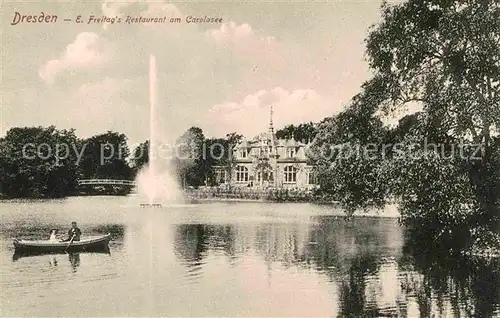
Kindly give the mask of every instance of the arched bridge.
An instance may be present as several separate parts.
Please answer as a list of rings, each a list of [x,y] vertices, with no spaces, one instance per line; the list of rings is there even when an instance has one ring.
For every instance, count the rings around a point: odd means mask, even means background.
[[[135,186],[136,182],[132,180],[127,180],[107,179],[83,179],[78,181],[79,186],[80,185],[94,185],[92,186],[99,185],[109,185],[128,186]]]

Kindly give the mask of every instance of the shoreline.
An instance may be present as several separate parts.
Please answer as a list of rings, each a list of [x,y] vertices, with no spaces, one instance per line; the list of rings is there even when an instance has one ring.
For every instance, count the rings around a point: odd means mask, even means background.
[[[236,204],[240,203],[267,204],[274,204],[278,205],[285,204],[300,204],[307,205],[339,207],[338,211],[322,214],[326,216],[347,217],[343,211],[339,206],[339,202],[337,201],[314,200],[304,201],[278,201],[266,199],[225,198],[216,197],[204,198],[198,198],[186,196],[186,203],[191,204],[212,204],[223,203]],[[53,201],[63,200],[71,198],[100,197],[106,198],[107,197],[128,197],[121,195],[77,195],[73,196],[69,196],[61,198],[12,198],[8,199],[4,198],[0,198],[0,202],[6,202],[10,201],[13,203],[18,203],[30,201],[46,202]],[[351,217],[356,218],[385,218],[396,219],[400,217],[400,213],[383,213],[384,210],[375,210],[366,212],[358,211]],[[386,207],[394,206],[394,202],[388,202]]]

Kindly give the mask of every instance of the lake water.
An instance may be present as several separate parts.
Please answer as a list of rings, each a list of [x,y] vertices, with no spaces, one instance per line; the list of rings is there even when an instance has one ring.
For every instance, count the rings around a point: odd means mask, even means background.
[[[498,264],[483,262],[468,264],[446,263],[439,258],[429,259],[408,251],[405,242],[405,234],[395,218],[358,217],[348,223],[334,207],[305,204],[231,203],[208,203],[165,206],[161,208],[140,208],[136,197],[77,197],[55,201],[4,201],[0,203],[0,270],[1,316],[237,316],[406,317],[500,317],[499,300],[500,296]],[[65,234],[74,219],[86,236],[110,232],[113,236],[110,246],[110,254],[89,253],[31,256],[13,259],[12,237],[40,239],[47,238],[51,228],[60,228]]]

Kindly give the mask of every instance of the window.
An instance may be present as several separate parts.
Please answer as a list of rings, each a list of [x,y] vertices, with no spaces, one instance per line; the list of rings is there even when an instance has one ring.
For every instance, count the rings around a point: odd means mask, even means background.
[[[312,171],[311,170],[308,174],[308,184],[310,185],[312,185],[316,184],[316,177],[314,172]]]
[[[264,172],[257,172],[257,176],[256,178],[257,182],[264,181],[273,181],[272,172],[266,171],[262,171]]]
[[[258,150],[258,156],[261,157],[266,157],[268,156],[270,152],[270,148],[266,147],[259,147]]]
[[[241,158],[247,158],[248,153],[247,149],[242,149],[240,153],[241,154]]]
[[[297,170],[295,167],[291,166],[287,166],[284,170],[284,182],[287,183],[296,183]]]
[[[222,183],[226,183],[226,171],[222,170],[217,170],[216,173],[216,182],[220,184]]]
[[[248,168],[247,168],[243,166],[238,166],[236,170],[236,181],[239,182],[246,182],[250,179],[249,178]]]
[[[295,149],[296,148],[287,148],[287,157],[291,157],[289,158],[295,157],[296,152]]]

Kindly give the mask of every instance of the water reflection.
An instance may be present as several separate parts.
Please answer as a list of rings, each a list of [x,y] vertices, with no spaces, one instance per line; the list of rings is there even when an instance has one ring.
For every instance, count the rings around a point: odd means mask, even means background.
[[[80,263],[80,254],[100,254],[111,255],[110,251],[109,249],[105,249],[100,251],[84,252],[69,252],[47,253],[21,253],[15,252],[12,257],[12,261],[15,262],[22,258],[28,258],[32,257],[34,258],[43,257],[47,257],[48,261],[51,266],[58,266],[59,262],[58,259],[64,255],[68,255],[70,263],[73,266],[78,267]]]
[[[69,253],[69,260],[71,265],[73,269],[73,272],[76,272],[78,267],[80,266],[80,253]]]
[[[0,223],[0,292],[3,314],[9,313],[13,316],[72,316],[76,307],[84,316],[285,316],[382,317],[387,316],[410,317],[492,317],[499,316],[500,281],[499,262],[446,258],[440,253],[430,254],[422,252],[422,246],[413,246],[396,220],[364,217],[349,222],[326,213],[308,213],[315,207],[308,205],[262,205],[258,204],[204,205],[196,208],[128,209],[114,207],[107,198],[86,199],[70,200],[63,214],[51,205],[45,208],[13,205],[4,208],[6,221]],[[88,235],[112,232],[114,240],[109,243],[113,254],[109,257],[88,253],[54,255],[17,255],[10,261],[13,250],[10,237],[38,238],[46,234],[48,228],[65,226],[75,218]],[[94,209],[88,208],[93,199],[97,202]],[[24,306],[17,305],[21,295]],[[77,293],[79,297],[65,297]]]
[[[314,225],[306,224],[211,225],[203,224],[184,224],[175,227],[175,253],[187,267],[196,267],[200,272],[211,257],[223,255],[236,263],[245,264],[257,256],[267,265],[264,274],[271,276],[277,272],[278,266],[284,270],[292,268],[312,269],[325,277],[325,282],[335,285],[331,297],[338,303],[338,308],[334,315],[345,317],[363,317],[470,316],[490,317],[499,314],[500,283],[499,264],[470,261],[445,260],[438,256],[427,258],[407,248],[402,229],[396,225],[396,220],[366,218],[347,223],[342,218],[317,217]],[[303,288],[290,281],[286,288]]]
[[[405,274],[402,280],[408,296],[415,303],[421,313],[426,316],[434,314],[444,315],[452,312],[455,316],[468,317],[495,317],[500,316],[500,258],[488,260],[477,258],[451,257],[439,250],[430,250],[427,254],[418,253],[419,246],[408,239],[405,245],[405,258],[400,261]]]
[[[58,263],[57,259],[55,255],[51,255],[49,258],[49,264],[52,266],[57,266],[58,264]]]
[[[187,264],[196,264],[200,262],[204,256],[207,250],[208,246],[208,241],[207,243],[208,236],[205,232],[205,225],[199,224],[184,224],[178,226],[176,232],[175,241],[176,251],[180,258],[186,261]]]

